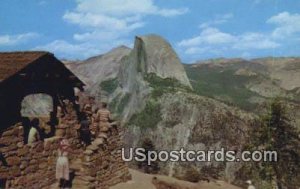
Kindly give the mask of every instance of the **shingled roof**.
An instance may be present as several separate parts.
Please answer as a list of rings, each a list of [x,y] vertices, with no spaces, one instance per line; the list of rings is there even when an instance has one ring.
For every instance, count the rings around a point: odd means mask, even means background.
[[[51,54],[51,53],[43,51],[28,51],[26,52],[0,52],[0,81],[4,80],[10,77],[18,72],[41,57],[47,54]]]

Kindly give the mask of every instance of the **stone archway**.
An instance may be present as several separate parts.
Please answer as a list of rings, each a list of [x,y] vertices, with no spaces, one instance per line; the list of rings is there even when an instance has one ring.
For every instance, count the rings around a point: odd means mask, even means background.
[[[51,137],[54,133],[54,126],[50,124],[52,119],[53,113],[54,111],[55,113],[55,107],[53,98],[49,94],[41,93],[36,93],[34,94],[30,94],[24,97],[21,103],[21,108],[20,112],[24,129],[24,143],[27,143],[28,136],[31,126],[30,120],[36,118],[39,120],[40,136],[42,140],[45,138]]]
[[[24,97],[21,104],[21,116],[24,117],[49,117],[51,112],[53,112],[54,108],[54,105],[52,97],[50,95],[43,93],[39,93],[35,94],[31,94]]]

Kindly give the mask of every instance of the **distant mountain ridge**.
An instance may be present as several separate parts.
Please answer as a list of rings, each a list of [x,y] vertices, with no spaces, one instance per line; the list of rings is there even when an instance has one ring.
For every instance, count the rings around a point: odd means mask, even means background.
[[[151,139],[156,146],[158,150],[170,150],[182,148],[194,150],[216,149],[223,147],[230,149],[241,150],[246,140],[249,128],[253,126],[253,121],[261,111],[260,106],[272,98],[278,96],[284,97],[294,110],[299,109],[300,91],[297,82],[299,78],[299,58],[271,60],[265,59],[246,60],[242,59],[222,59],[210,60],[194,64],[182,64],[175,51],[165,39],[155,35],[137,36],[133,48],[120,47],[112,50],[108,53],[79,62],[67,63],[68,67],[88,84],[87,90],[95,95],[104,95],[108,97],[110,110],[118,117],[126,131],[125,142],[127,147],[137,147],[146,137]],[[240,169],[240,164],[230,163],[220,164],[215,161],[205,165],[200,163],[194,165],[199,171],[205,166],[213,166],[217,171],[213,174],[219,174],[229,181],[237,179],[235,173]],[[187,164],[167,162],[161,166],[164,173],[179,177],[190,168]],[[299,111],[295,111],[296,117],[300,118]],[[299,118],[295,124],[300,125]],[[274,61],[279,63],[274,65]]]
[[[248,109],[254,108],[256,105],[252,106],[251,104],[259,104],[267,98],[277,97],[283,97],[289,100],[296,101],[300,101],[299,95],[300,81],[300,58],[264,58],[249,60],[240,59],[215,59],[197,62],[195,64],[185,65],[187,73],[195,90],[199,92],[199,94],[227,101],[237,105],[240,107]]]
[[[97,56],[92,57],[85,60],[84,61],[66,62],[65,65],[77,75],[90,87],[98,83],[108,79],[116,77],[117,74],[120,67],[122,58],[130,53],[131,49],[128,47],[124,46],[120,46],[116,48],[115,48],[104,54]]]
[[[200,66],[204,64],[210,64],[210,66],[232,66],[236,63],[241,67],[245,67],[254,71],[265,74],[270,76],[271,79],[280,81],[280,87],[281,87],[287,90],[292,90],[296,88],[300,87],[300,57],[266,57],[264,58],[257,58],[248,60],[240,58],[227,59],[225,58],[213,59],[198,61],[192,64],[194,68],[195,67]]]

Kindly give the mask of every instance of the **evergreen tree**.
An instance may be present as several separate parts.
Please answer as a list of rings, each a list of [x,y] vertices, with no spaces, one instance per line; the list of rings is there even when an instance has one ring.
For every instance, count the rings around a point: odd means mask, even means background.
[[[148,165],[148,158],[143,162],[139,162],[138,165],[139,168],[144,170],[145,173],[150,173],[154,174],[158,173],[159,169],[158,162],[159,161],[151,162],[151,165]],[[155,151],[155,147],[153,143],[150,138],[145,138],[142,143],[142,148],[145,149],[145,154],[147,158],[148,156],[149,151]]]
[[[263,149],[269,151],[277,151],[277,161],[265,162],[261,162],[255,165],[256,170],[258,170],[261,178],[268,181],[275,182],[278,188],[281,189],[284,187],[293,188],[300,184],[300,146],[299,133],[296,128],[292,125],[290,120],[287,115],[287,108],[281,100],[275,99],[271,104],[268,114],[265,115],[260,118],[259,125],[258,127],[254,129],[252,136],[252,147],[256,148],[255,150]]]

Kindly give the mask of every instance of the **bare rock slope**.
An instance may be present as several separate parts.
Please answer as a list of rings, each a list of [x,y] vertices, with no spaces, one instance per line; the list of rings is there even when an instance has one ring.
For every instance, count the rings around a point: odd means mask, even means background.
[[[127,55],[131,52],[131,49],[125,46],[122,46],[115,48],[110,51],[107,53],[98,56],[92,57],[83,61],[73,62],[66,62],[66,66],[71,70],[81,79],[87,84],[89,88],[93,86],[98,83],[100,83],[105,80],[114,78],[117,76],[121,63],[122,58]]]
[[[140,37],[136,37],[135,48],[138,48],[139,57],[138,58],[140,66],[143,72],[150,73],[154,73],[158,76],[162,78],[175,78],[183,84],[189,86],[191,86],[188,78],[186,74],[183,66],[178,56],[170,44],[166,40],[161,37],[157,35],[148,35]]]

